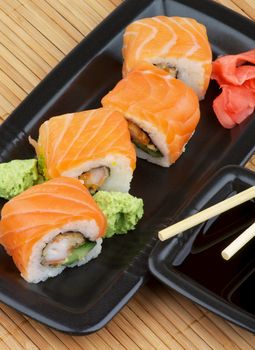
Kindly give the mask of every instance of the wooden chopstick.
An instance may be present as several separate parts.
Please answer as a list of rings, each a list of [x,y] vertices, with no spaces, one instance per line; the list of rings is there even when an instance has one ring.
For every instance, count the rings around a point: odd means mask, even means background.
[[[250,226],[240,235],[229,245],[223,250],[221,254],[224,259],[227,260],[228,260],[235,254],[245,245],[253,238],[255,237],[255,223],[254,223]]]
[[[255,186],[253,186],[243,191],[210,207],[200,212],[164,229],[158,232],[158,236],[161,241],[163,241],[172,237],[205,221],[226,211],[254,198],[255,198]]]
[[[232,0],[232,4],[233,3],[242,10],[245,14],[253,19],[255,19],[255,14],[254,3],[253,1],[255,0]]]

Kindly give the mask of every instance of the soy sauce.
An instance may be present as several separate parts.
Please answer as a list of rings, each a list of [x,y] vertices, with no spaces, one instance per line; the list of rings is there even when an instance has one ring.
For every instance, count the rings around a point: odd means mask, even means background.
[[[221,251],[255,221],[255,201],[249,201],[219,216],[208,221],[200,227],[196,233],[196,237],[194,241],[187,257],[179,255],[175,260],[173,264],[180,273],[184,274],[193,280],[214,293],[236,305],[243,308],[249,312],[255,315],[255,304],[254,300],[255,292],[255,238],[244,247],[234,256],[229,261],[225,261],[221,256]],[[182,252],[186,251],[183,248]]]

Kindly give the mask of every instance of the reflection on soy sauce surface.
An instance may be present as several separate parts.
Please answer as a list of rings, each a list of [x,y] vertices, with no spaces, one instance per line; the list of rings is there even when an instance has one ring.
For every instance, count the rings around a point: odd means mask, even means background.
[[[229,261],[225,261],[221,256],[221,251],[249,226],[255,221],[255,201],[249,201],[215,218],[210,220],[201,227],[194,242],[189,255],[183,260],[179,257],[176,261],[181,261],[180,265],[175,264],[176,269],[206,288],[240,307],[244,308],[251,313],[255,314],[255,305],[254,301],[255,289],[255,239],[249,243]]]

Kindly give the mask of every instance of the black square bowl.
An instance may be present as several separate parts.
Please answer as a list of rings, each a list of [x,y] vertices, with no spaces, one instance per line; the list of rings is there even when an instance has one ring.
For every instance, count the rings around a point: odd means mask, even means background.
[[[164,242],[159,242],[155,247],[149,259],[150,270],[154,276],[170,287],[176,290],[190,299],[221,316],[255,333],[255,239],[251,241],[227,262],[221,256],[221,251],[249,226],[255,221],[255,197],[254,199],[238,206],[197,226],[178,235],[178,236]],[[255,173],[238,166],[228,166],[221,169],[190,202],[182,212],[177,215],[174,221],[178,221],[208,207],[249,187],[255,185]]]

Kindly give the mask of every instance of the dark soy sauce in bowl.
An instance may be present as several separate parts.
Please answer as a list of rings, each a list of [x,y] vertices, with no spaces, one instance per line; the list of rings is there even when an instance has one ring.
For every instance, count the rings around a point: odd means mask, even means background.
[[[221,257],[221,251],[255,221],[255,201],[249,201],[222,214],[208,221],[199,227],[199,229],[194,233],[196,236],[189,253],[186,257],[181,253],[188,250],[183,249],[173,263],[175,269],[186,276],[210,291],[250,313],[255,314],[255,304],[254,300],[255,294],[255,239],[252,240],[227,262]]]

